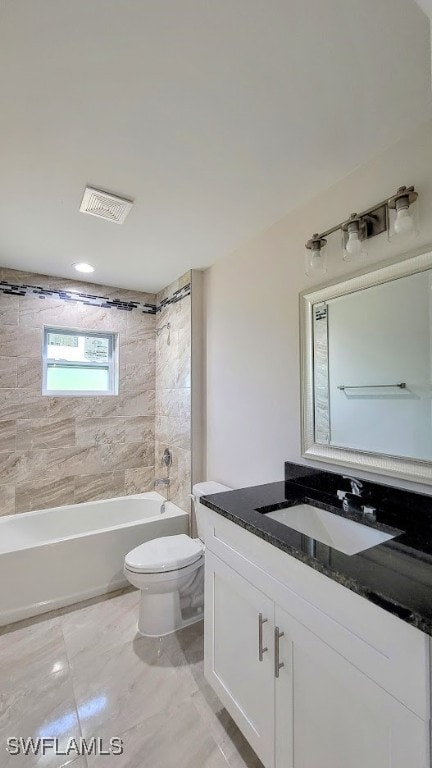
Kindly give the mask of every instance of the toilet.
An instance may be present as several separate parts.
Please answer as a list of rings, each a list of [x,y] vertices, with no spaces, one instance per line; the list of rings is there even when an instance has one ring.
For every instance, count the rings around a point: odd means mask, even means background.
[[[144,636],[160,636],[169,634],[203,619],[204,595],[204,538],[203,515],[206,509],[198,502],[201,496],[232,490],[227,486],[211,481],[194,485],[192,497],[194,501],[197,525],[198,538],[194,539],[185,534],[162,537],[146,542],[132,550],[125,556],[124,573],[129,582],[141,591],[138,624],[138,633]]]

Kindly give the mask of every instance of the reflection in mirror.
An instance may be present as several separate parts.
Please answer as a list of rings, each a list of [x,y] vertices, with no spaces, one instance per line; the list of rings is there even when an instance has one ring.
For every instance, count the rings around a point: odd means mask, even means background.
[[[312,312],[313,332],[313,368],[315,443],[371,453],[427,461],[432,461],[432,407],[431,390],[432,368],[432,270],[428,269],[313,304]]]

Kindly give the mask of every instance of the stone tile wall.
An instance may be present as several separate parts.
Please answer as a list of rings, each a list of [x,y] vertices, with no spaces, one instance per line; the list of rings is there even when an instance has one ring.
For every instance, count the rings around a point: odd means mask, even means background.
[[[188,495],[191,491],[191,297],[189,294],[179,302],[165,305],[157,314],[156,319],[157,329],[170,322],[170,330],[164,328],[156,338],[156,408],[155,431],[155,477],[169,477],[170,485],[167,491],[161,486],[158,490],[186,511],[190,511],[190,500]],[[167,298],[190,285],[192,273],[188,272],[157,295],[158,307]],[[173,465],[167,469],[161,465],[163,450],[168,447],[172,453]]]
[[[0,515],[153,490],[155,454],[156,360],[155,326],[163,314],[143,314],[138,308],[131,311],[85,305],[48,296],[41,298],[37,295],[14,296],[0,293]],[[120,386],[118,397],[49,397],[41,395],[43,325],[119,333]],[[0,280],[18,284],[35,284],[47,288],[107,295],[115,299],[155,303],[155,295],[103,287],[0,268]],[[175,350],[185,343],[176,338]]]

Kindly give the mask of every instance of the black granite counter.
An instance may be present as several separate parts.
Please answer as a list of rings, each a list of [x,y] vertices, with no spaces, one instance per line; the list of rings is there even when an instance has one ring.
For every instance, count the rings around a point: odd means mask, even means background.
[[[338,474],[320,471],[303,466],[286,463],[284,481],[206,496],[200,500],[204,505],[379,606],[419,629],[432,636],[432,497],[400,490],[378,483],[363,483],[361,502],[376,508],[376,520],[368,520],[355,511],[344,512],[336,491],[351,489],[350,480]],[[267,513],[301,503],[308,503],[376,529],[393,534],[394,538],[354,555],[347,555],[268,517]]]

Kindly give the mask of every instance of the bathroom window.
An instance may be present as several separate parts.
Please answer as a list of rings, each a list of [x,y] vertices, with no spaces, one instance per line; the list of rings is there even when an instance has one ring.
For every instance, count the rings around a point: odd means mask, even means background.
[[[86,396],[95,395],[117,395],[118,389],[117,355],[116,357],[117,341],[116,334],[108,333],[75,331],[70,329],[44,328],[43,362],[43,395],[54,395]]]

